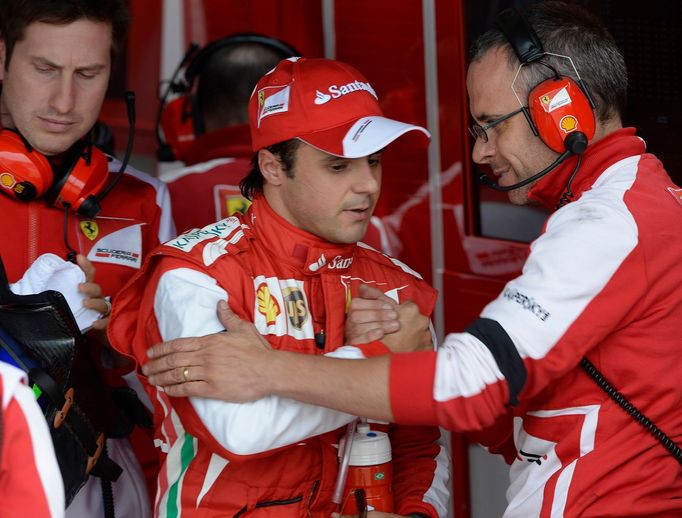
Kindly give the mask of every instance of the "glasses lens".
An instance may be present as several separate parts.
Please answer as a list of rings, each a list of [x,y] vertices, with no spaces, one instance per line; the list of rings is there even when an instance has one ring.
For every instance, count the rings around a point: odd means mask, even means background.
[[[476,124],[469,126],[469,131],[472,136],[475,140],[479,138],[484,142],[488,141],[487,135],[485,131],[480,125]]]

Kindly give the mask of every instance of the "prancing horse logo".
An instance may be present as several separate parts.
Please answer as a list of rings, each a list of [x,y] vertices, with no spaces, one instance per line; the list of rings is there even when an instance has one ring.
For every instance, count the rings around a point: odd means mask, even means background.
[[[84,220],[80,222],[80,227],[85,236],[92,241],[96,239],[99,233],[99,230],[97,222],[93,220]]]

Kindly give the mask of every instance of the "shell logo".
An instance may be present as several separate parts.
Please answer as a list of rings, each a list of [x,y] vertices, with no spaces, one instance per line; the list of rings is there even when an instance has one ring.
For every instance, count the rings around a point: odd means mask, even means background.
[[[0,185],[5,188],[10,189],[15,185],[15,180],[13,176],[9,173],[5,172],[5,173],[0,174]]]
[[[560,121],[560,126],[563,131],[567,133],[574,131],[577,127],[578,123],[577,119],[571,115],[565,115]]]
[[[258,310],[265,318],[268,326],[275,324],[278,316],[281,312],[279,305],[275,297],[271,294],[267,284],[262,282],[257,291],[257,306]]]

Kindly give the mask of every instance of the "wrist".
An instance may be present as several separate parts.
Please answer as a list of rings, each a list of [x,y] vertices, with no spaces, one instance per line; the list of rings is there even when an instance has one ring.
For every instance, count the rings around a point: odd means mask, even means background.
[[[267,350],[261,355],[262,367],[259,371],[263,374],[260,377],[261,385],[261,389],[263,397],[274,395],[278,395],[285,389],[286,377],[281,375],[284,369],[282,363],[286,354],[282,351],[272,350]]]

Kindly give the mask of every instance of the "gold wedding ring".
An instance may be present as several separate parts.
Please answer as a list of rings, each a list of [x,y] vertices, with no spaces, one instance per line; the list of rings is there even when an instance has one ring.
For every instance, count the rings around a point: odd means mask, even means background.
[[[185,382],[189,382],[191,381],[189,377],[189,367],[185,367],[182,372],[183,376]]]

